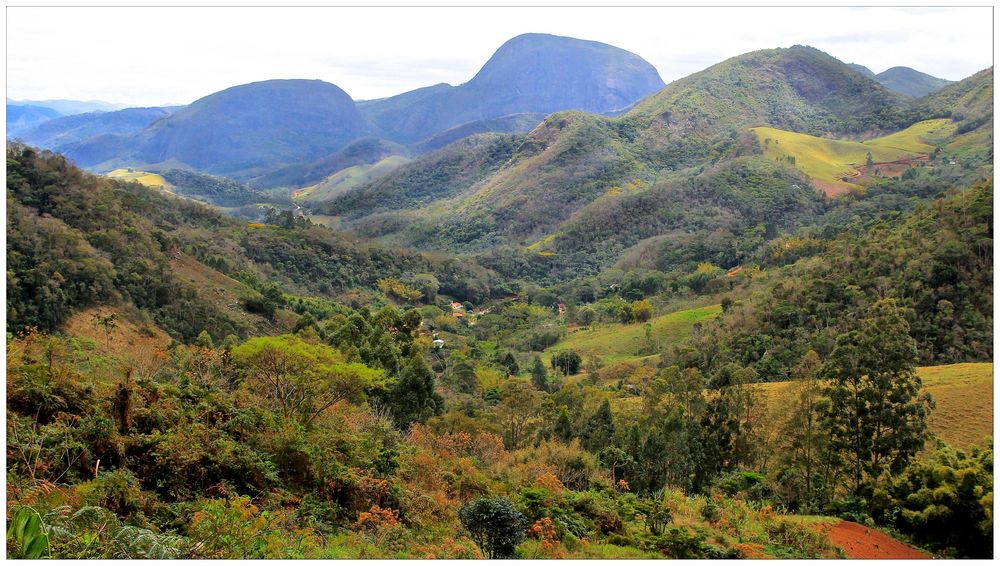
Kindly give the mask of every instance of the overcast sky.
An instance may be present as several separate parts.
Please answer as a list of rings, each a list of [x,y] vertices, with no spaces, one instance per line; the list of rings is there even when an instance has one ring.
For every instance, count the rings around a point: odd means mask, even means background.
[[[956,81],[992,64],[992,8],[494,8],[92,8],[7,7],[7,98],[95,100],[131,105],[183,104],[232,85],[274,78],[320,79],[336,84],[356,99],[378,98],[441,82],[459,84],[469,80],[504,41],[523,32],[542,32],[600,41],[634,52],[653,64],[667,83],[735,55],[760,49],[807,43],[844,61],[863,64],[877,73],[897,64]]]

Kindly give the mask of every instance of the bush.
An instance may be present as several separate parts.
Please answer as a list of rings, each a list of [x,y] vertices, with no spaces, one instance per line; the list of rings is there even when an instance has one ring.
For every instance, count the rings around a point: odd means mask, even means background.
[[[486,558],[514,558],[516,546],[525,540],[528,521],[526,517],[516,510],[512,502],[506,497],[481,498],[462,506],[458,512],[459,518]]]

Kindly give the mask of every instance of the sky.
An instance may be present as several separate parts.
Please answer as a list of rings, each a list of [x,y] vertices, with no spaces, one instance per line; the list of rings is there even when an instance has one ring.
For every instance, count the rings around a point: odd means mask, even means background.
[[[946,79],[959,80],[993,64],[993,8],[885,8],[755,7],[701,8],[662,7],[618,8],[579,7],[545,8],[312,7],[290,8],[240,7],[223,8],[141,7],[6,7],[6,92],[9,99],[50,99],[99,100],[129,106],[185,104],[227,87],[261,80],[285,78],[321,79],[338,85],[358,100],[384,97],[441,82],[457,85],[469,80],[505,40],[526,32],[548,33],[604,42],[631,51],[652,63],[666,84],[733,56],[755,50],[803,44],[814,46],[848,63],[861,63],[877,73],[893,66],[907,66]]]

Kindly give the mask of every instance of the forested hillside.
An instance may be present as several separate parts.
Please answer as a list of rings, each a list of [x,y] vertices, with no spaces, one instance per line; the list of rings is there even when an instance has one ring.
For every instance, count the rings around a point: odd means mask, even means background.
[[[357,105],[341,89],[319,81],[268,81],[217,92],[144,128],[76,142],[71,157],[16,142],[7,144],[7,556],[13,558],[410,559],[690,559],[989,558],[993,556],[993,137],[992,68],[915,100],[814,48],[799,46],[742,54],[659,89],[615,116],[568,109],[544,116],[499,114],[535,102],[570,104],[538,94],[609,76],[636,80],[581,94],[602,109],[661,86],[647,62],[614,47],[532,35],[507,45],[467,86],[440,85]],[[91,175],[75,163],[111,163],[130,151],[151,166]],[[581,66],[528,81],[514,62]],[[480,115],[448,105],[472,96]],[[410,147],[378,137],[390,131]],[[260,94],[279,111],[262,111]]]

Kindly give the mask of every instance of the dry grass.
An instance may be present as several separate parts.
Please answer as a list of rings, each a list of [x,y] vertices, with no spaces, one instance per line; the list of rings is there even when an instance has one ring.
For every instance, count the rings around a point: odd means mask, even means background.
[[[993,435],[993,363],[963,363],[950,365],[921,367],[916,370],[923,382],[925,391],[931,393],[936,405],[930,419],[930,430],[934,435],[955,448],[966,449],[974,445],[982,445],[984,438]],[[793,382],[779,382],[760,385],[773,414],[778,414],[792,387]]]
[[[138,171],[127,169],[116,169],[106,174],[106,176],[115,179],[138,182],[143,185],[148,187],[168,189],[172,186],[160,175],[143,171]]]

